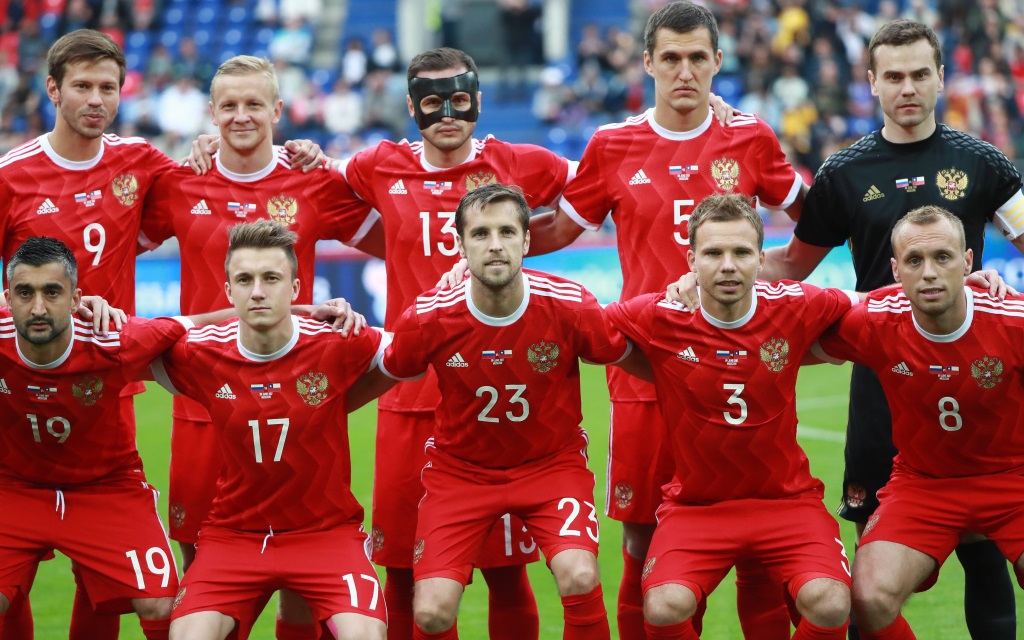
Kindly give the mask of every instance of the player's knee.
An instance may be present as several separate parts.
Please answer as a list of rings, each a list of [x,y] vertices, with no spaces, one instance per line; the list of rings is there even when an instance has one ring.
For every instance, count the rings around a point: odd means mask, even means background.
[[[0,593],[0,615],[4,614],[9,610],[10,606],[10,600],[4,595]]]
[[[852,610],[860,621],[890,621],[898,615],[902,603],[897,593],[888,586],[886,581],[878,578],[877,574],[863,571],[856,573],[853,581],[852,596]]]
[[[362,620],[346,620],[346,624],[337,626],[335,630],[337,640],[386,640],[387,634],[387,628],[385,624],[378,620],[366,618]]]
[[[414,622],[423,631],[429,634],[436,634],[448,630],[454,625],[457,611],[435,601],[428,603],[414,602]]]
[[[656,526],[651,524],[631,523],[623,522],[623,544],[628,554],[632,557],[642,561],[646,558]]]
[[[801,588],[797,595],[797,605],[802,614],[813,624],[820,627],[831,628],[843,625],[849,618],[851,606],[850,590],[844,583],[826,578],[820,578],[809,581]]]
[[[169,597],[163,598],[155,598],[133,599],[132,605],[139,618],[156,620],[170,617],[173,603],[173,598]]]
[[[663,585],[651,589],[645,594],[643,608],[644,619],[652,625],[659,626],[678,624],[693,617],[696,612],[697,606],[696,598],[689,589],[680,585]]]
[[[594,590],[600,583],[598,567],[595,560],[588,558],[582,558],[577,561],[561,567],[555,574],[555,578],[559,594],[563,597],[573,595],[587,594]]]

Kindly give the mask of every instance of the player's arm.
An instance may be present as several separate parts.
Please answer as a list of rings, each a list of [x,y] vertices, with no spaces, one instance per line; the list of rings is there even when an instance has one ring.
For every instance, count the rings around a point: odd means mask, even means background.
[[[791,220],[798,221],[802,213],[805,199],[810,187],[807,183],[801,180],[801,185],[799,190],[796,195],[794,202],[784,209],[785,212]]]
[[[772,282],[780,280],[804,280],[826,256],[832,247],[820,247],[803,242],[794,235],[785,247],[776,247],[765,250],[766,261],[764,267],[759,274],[760,279]]]
[[[649,382],[654,382],[653,370],[650,363],[645,354],[631,343],[631,347],[629,352],[623,359],[613,365],[618,366],[628,373],[636,377]]]
[[[185,319],[190,322],[196,327],[201,327],[218,324],[237,316],[239,314],[233,307],[207,313],[184,316]]]
[[[585,228],[572,219],[563,209],[559,208],[557,210],[532,216],[529,223],[530,243],[529,255],[541,255],[555,251],[569,245],[582,234]]]
[[[358,379],[349,390],[346,396],[346,407],[349,412],[355,411],[384,393],[397,384],[397,380],[385,374],[381,369],[374,367]]]
[[[370,228],[363,237],[354,247],[356,249],[371,256],[384,260],[385,259],[385,235],[382,220],[378,219]]]

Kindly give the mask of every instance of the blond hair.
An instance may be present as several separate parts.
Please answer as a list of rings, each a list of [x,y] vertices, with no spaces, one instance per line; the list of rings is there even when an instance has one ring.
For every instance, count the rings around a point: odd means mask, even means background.
[[[272,102],[276,103],[279,99],[279,84],[274,66],[269,60],[249,55],[238,55],[227,60],[219,66],[211,82],[210,91],[211,102],[215,102],[215,88],[218,78],[225,76],[239,77],[255,74],[263,74],[270,86],[272,97]]]

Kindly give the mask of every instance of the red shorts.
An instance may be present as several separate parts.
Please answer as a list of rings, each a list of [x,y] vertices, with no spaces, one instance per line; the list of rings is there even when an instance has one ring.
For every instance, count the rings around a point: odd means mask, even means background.
[[[197,543],[201,523],[206,519],[215,497],[222,461],[211,422],[173,418],[169,480],[169,506],[170,538],[183,543]]]
[[[347,525],[320,532],[267,534],[235,531],[207,525],[201,531],[196,558],[186,574],[174,605],[172,620],[200,611],[216,611],[240,621],[250,615],[254,600],[268,597],[272,592],[286,588],[302,596],[308,604],[316,620],[323,621],[338,613],[356,613],[386,622],[387,616],[382,592],[368,554],[369,541],[361,525]]]
[[[61,490],[5,486],[0,486],[0,590],[12,602],[28,570],[54,549],[61,551],[76,564],[90,599],[98,611],[110,613],[132,612],[131,599],[173,597],[178,587],[178,571],[156,508],[158,492],[144,483],[128,479],[122,481],[87,485]]]
[[[751,499],[731,500],[705,506],[687,505],[666,501],[658,511],[658,523],[643,571],[643,591],[665,584],[681,584],[693,591],[698,601],[708,596],[734,565],[755,562],[761,565],[773,581],[785,585],[793,599],[804,584],[815,578],[830,578],[850,585],[850,565],[840,538],[839,525],[817,497],[790,499]]]
[[[1024,552],[1024,504],[1020,501],[1024,491],[1024,476],[1007,474],[951,478],[927,478],[895,470],[888,484],[878,492],[880,508],[868,519],[861,542],[861,546],[880,540],[898,543],[933,557],[940,567],[960,541],[961,535],[968,532],[982,534],[992,540],[1013,564]],[[922,591],[929,589],[938,577],[937,571],[917,588]],[[1018,582],[1024,587],[1024,577],[1018,573]]]
[[[435,416],[433,412],[394,412],[380,409],[378,414],[374,485],[373,489],[372,518],[373,561],[382,566],[394,568],[412,568],[418,505],[424,494],[421,472],[427,460],[423,447],[434,432]],[[505,514],[496,522],[481,552],[473,564],[480,568],[522,565],[540,560],[536,545],[520,518]]]
[[[663,501],[662,486],[671,481],[674,468],[670,450],[666,439],[664,422],[655,402],[612,402],[609,430],[609,452],[606,477],[605,515],[615,520],[633,523],[652,524],[656,522],[655,513]]]
[[[414,566],[415,579],[446,577],[466,584],[471,574],[474,562],[495,520],[505,513],[515,514],[524,521],[547,559],[566,549],[584,549],[597,555],[599,531],[594,496],[594,477],[587,467],[585,455],[579,450],[571,450],[507,470],[486,469],[458,461],[431,447],[429,454],[430,464],[423,469],[423,480],[426,492],[419,508]],[[581,449],[586,445],[581,437]]]

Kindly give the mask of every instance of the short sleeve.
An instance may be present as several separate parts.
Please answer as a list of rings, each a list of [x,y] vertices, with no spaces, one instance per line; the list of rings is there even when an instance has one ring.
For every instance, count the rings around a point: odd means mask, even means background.
[[[170,393],[177,395],[185,395],[196,399],[193,389],[194,381],[193,377],[194,369],[189,366],[190,352],[187,334],[181,337],[160,356],[153,361],[151,367],[155,381]]]
[[[381,370],[390,377],[400,381],[418,378],[427,370],[428,365],[421,328],[417,318],[416,304],[407,308],[400,317],[393,328],[391,344],[386,348],[383,358],[380,363]]]
[[[146,249],[153,250],[175,234],[173,222],[174,220],[172,204],[175,198],[175,193],[179,192],[176,186],[178,182],[173,173],[163,173],[155,182],[153,186],[146,195],[142,213],[142,220],[139,239],[139,244]]]
[[[815,353],[827,361],[838,362],[850,361],[865,364],[866,354],[876,351],[868,318],[867,305],[862,304],[855,307],[845,314],[821,335],[815,348]]]
[[[522,144],[513,146],[513,157],[516,161],[516,180],[523,192],[531,208],[555,206],[564,189],[574,175],[575,165],[571,166],[569,161],[546,149],[535,145]]]
[[[603,139],[599,134],[591,138],[580,161],[575,178],[566,187],[559,202],[559,208],[578,224],[588,230],[598,230],[613,207],[605,182],[605,169],[602,165]]]
[[[759,178],[756,194],[761,205],[768,209],[781,210],[788,208],[796,199],[803,184],[803,180],[787,159],[774,132],[764,123],[759,120],[758,152]]]
[[[623,334],[611,325],[596,298],[588,291],[583,289],[579,328],[580,343],[578,352],[581,358],[590,363],[604,365],[617,363],[629,354],[632,347]]]
[[[359,198],[351,188],[343,175],[335,169],[318,169],[323,173],[323,188],[319,190],[320,196],[318,211],[318,239],[331,239],[338,240],[348,245],[358,244],[375,221],[380,216],[372,212],[371,206]]]
[[[157,318],[149,320],[140,318],[131,318],[119,334],[121,345],[119,352],[122,366],[131,379],[135,377],[133,374],[143,371],[156,359],[175,344],[181,338],[186,335],[188,329],[192,326],[190,321],[182,317],[173,318]]]
[[[648,344],[652,341],[654,316],[656,305],[665,298],[663,293],[653,293],[639,296],[623,302],[611,303],[604,310],[607,320],[612,326],[638,345]]]
[[[843,203],[843,199],[837,192],[833,181],[831,168],[827,162],[819,170],[812,183],[805,200],[802,213],[794,231],[795,237],[806,244],[821,247],[835,247],[844,244],[850,236],[847,211]]]

